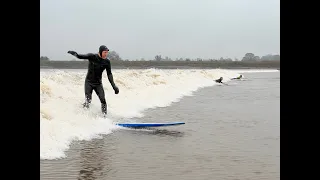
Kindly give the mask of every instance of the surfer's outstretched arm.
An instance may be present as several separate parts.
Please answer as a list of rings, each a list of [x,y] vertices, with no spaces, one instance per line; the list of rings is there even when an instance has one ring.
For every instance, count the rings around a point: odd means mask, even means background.
[[[68,51],[68,53],[78,58],[79,59],[86,59],[90,61],[94,55],[93,53],[81,54],[76,53],[78,52],[72,51]]]
[[[88,54],[77,54],[76,58],[77,57],[79,59],[86,59],[91,60],[91,59],[94,54],[90,53],[86,53]]]

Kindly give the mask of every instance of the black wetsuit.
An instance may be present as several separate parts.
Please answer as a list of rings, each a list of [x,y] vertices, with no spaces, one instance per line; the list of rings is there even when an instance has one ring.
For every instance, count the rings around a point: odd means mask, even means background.
[[[222,79],[219,79],[215,80],[215,82],[220,83],[222,83]]]
[[[104,70],[106,70],[108,77],[109,81],[114,89],[115,85],[113,79],[111,68],[111,64],[109,59],[103,59],[97,54],[89,53],[87,54],[77,54],[76,57],[80,59],[87,59],[89,62],[88,66],[88,70],[85,81],[85,93],[86,99],[88,103],[91,103],[92,95],[92,91],[94,90],[98,96],[100,100],[101,104],[106,104],[105,95],[102,82],[102,74]]]
[[[231,80],[241,79],[241,77],[237,77],[235,78],[231,78]]]

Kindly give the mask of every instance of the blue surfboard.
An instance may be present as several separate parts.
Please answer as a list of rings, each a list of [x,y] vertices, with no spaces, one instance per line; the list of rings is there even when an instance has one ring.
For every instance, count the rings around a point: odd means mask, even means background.
[[[116,125],[123,127],[132,128],[149,128],[156,127],[173,126],[182,125],[186,123],[182,122],[173,122],[171,123],[117,123]]]

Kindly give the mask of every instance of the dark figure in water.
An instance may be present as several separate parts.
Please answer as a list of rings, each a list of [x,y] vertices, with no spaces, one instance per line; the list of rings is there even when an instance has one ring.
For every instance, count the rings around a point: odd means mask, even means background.
[[[74,51],[68,51],[68,53],[78,58],[79,59],[87,59],[89,62],[88,66],[88,70],[85,81],[85,102],[82,107],[89,108],[92,98],[92,94],[93,90],[95,91],[101,103],[101,107],[102,113],[107,114],[107,106],[105,98],[105,95],[102,82],[101,80],[103,71],[106,70],[107,75],[109,81],[115,92],[115,94],[119,94],[119,90],[117,86],[115,85],[111,69],[111,65],[110,61],[107,57],[108,52],[109,50],[106,46],[102,45],[99,49],[99,53],[97,55],[96,53],[80,54]]]
[[[215,80],[215,82],[220,83],[224,83],[222,82],[223,78],[223,77],[218,78],[220,79]]]
[[[240,76],[235,78],[231,78],[231,80],[241,79],[242,77],[242,75],[240,75]]]

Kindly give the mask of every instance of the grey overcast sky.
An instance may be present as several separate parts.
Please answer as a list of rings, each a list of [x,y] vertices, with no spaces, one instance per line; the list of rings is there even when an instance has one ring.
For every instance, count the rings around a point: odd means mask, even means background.
[[[122,59],[154,59],[155,55],[167,56],[173,59],[180,58],[235,58],[241,59],[247,51],[259,56],[270,54],[280,54],[280,0],[41,0],[40,11],[40,44],[40,56],[47,56],[53,60],[69,60],[74,59],[66,52],[73,49],[79,53],[97,52],[100,45],[104,44],[111,50],[117,51]]]

